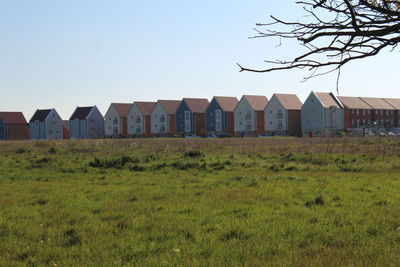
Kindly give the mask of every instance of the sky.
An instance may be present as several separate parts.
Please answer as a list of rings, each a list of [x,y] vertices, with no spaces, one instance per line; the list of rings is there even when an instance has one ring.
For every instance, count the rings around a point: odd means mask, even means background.
[[[291,0],[276,1],[268,0],[206,0],[202,1],[166,0],[139,1],[135,0],[0,0],[0,111],[22,111],[28,121],[37,109],[56,108],[63,119],[68,119],[77,106],[96,105],[104,115],[111,102],[156,101],[160,99],[180,99],[187,97],[211,98],[216,95],[240,97],[244,94],[266,95],[269,99],[274,93],[295,93],[304,101],[311,91],[335,92],[336,88],[336,74],[327,75],[302,82],[302,78],[310,74],[303,70],[268,73],[240,73],[236,63],[253,68],[266,68],[265,59],[289,59],[302,51],[295,41],[285,41],[278,47],[280,39],[248,39],[255,35],[254,28],[256,22],[270,22],[269,15],[290,20],[300,20],[303,15],[302,8]],[[391,52],[386,51],[378,56],[349,64],[343,68],[340,83],[340,95],[357,96],[400,97],[396,64],[399,54],[396,50]]]

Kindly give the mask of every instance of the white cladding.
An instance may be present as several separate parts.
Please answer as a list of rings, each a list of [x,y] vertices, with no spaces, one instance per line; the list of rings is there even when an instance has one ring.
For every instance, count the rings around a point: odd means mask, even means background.
[[[105,119],[104,125],[105,131],[105,136],[117,136],[121,134],[120,120],[121,120],[119,115],[113,105],[110,105],[110,106],[104,117]]]
[[[168,115],[164,109],[162,104],[158,101],[157,103],[151,114],[151,133],[156,135],[159,134],[169,133],[170,130],[168,121],[169,119]]]
[[[144,117],[142,113],[138,107],[136,103],[134,103],[128,113],[127,118],[128,135],[140,135],[144,134]]]
[[[287,119],[287,111],[275,95],[272,96],[272,97],[265,108],[264,112],[265,128],[266,131],[286,131],[288,126]]]
[[[238,104],[237,105],[234,110],[234,131],[237,132],[243,132],[254,131],[255,129],[255,120],[256,115],[254,110],[245,97],[242,97]]]

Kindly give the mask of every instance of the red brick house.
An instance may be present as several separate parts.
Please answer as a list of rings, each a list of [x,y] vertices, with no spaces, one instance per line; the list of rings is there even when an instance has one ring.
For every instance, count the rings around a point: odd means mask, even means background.
[[[373,120],[373,108],[360,98],[358,97],[352,97],[338,96],[338,98],[344,107],[344,129],[365,128],[370,128],[372,124]]]
[[[400,127],[400,99],[388,98],[384,98],[384,102],[385,101],[389,104],[395,108],[394,114],[395,112],[394,121],[394,127]]]
[[[395,127],[395,108],[383,99],[381,98],[361,97],[361,99],[373,109],[372,116],[372,120],[377,127],[387,128],[391,128]]]

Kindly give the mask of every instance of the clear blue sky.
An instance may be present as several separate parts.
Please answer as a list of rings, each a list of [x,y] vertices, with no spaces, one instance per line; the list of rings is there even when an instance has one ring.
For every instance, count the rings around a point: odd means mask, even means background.
[[[205,97],[210,99],[215,95],[226,95],[239,97],[243,94],[263,94],[269,97],[276,92],[298,94],[302,100],[312,91],[335,91],[335,75],[324,76],[304,83],[300,82],[307,72],[301,71],[282,72],[269,74],[239,73],[235,62],[255,68],[264,66],[263,59],[289,58],[300,51],[295,42],[284,42],[281,47],[275,48],[279,40],[256,39],[249,40],[255,23],[268,21],[268,16],[273,14],[279,17],[295,19],[301,18],[301,7],[294,4],[293,0],[277,1],[266,0],[172,1],[159,0],[147,1],[129,0],[0,0],[0,110],[23,111],[28,120],[36,109],[55,107],[64,119],[68,119],[76,106],[97,105],[104,114],[111,102],[155,101],[159,99],[180,99],[184,97]],[[344,68],[340,86],[342,95],[400,97],[395,64],[398,58],[398,50],[374,58],[351,64]]]

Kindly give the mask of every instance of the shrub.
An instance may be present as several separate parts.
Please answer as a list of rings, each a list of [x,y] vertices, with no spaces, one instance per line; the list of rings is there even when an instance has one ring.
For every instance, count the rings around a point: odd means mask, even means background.
[[[113,168],[120,169],[127,165],[129,163],[137,164],[140,161],[136,158],[135,158],[127,156],[121,156],[121,157],[113,159],[106,159],[102,160],[96,157],[93,161],[89,162],[89,166],[91,167],[98,168]]]
[[[319,196],[317,197],[313,200],[306,201],[304,205],[309,208],[315,205],[321,206],[325,204],[325,202],[322,196]]]
[[[197,150],[193,150],[186,152],[184,155],[185,158],[199,158],[204,156],[204,155],[201,151]]]

